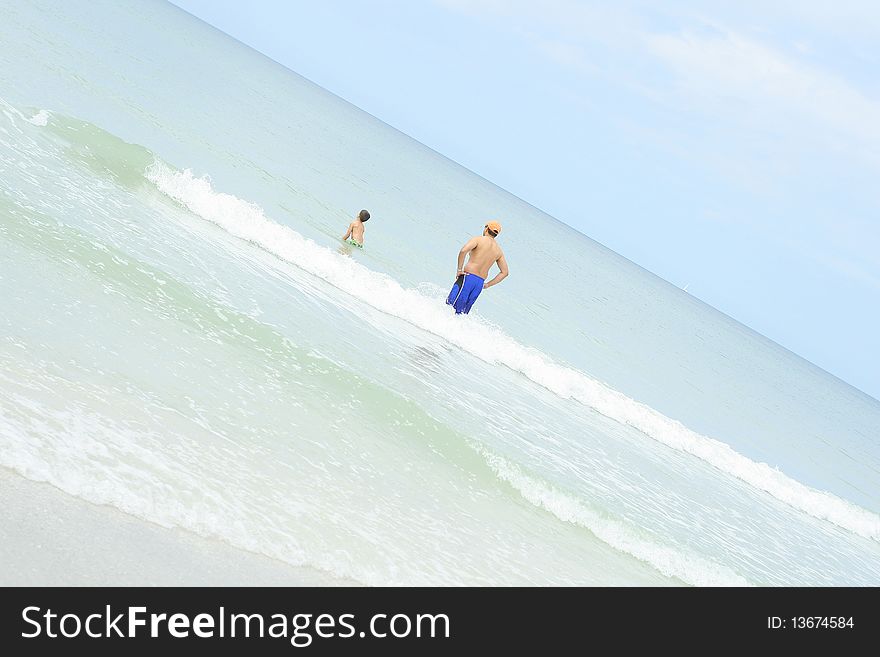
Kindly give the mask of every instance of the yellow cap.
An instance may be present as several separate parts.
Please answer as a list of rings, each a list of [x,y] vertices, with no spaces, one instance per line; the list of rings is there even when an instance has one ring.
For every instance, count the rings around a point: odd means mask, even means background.
[[[490,221],[486,224],[486,228],[491,230],[497,234],[501,234],[502,228],[501,223],[497,221]]]

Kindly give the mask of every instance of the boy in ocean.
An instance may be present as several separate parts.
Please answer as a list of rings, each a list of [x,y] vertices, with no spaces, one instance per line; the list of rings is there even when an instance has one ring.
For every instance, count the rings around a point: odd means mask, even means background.
[[[471,238],[461,249],[458,255],[457,278],[445,303],[454,307],[456,314],[467,314],[483,289],[496,285],[509,275],[509,271],[504,254],[495,239],[500,233],[502,228],[498,221],[490,221],[485,225],[481,236]],[[486,282],[489,270],[496,263],[500,271],[491,281]],[[464,265],[464,259],[468,255],[468,263]]]
[[[342,240],[359,248],[363,248],[365,228],[364,230],[364,224],[370,217],[370,213],[366,210],[361,210],[356,219],[349,224],[346,234],[342,238]]]

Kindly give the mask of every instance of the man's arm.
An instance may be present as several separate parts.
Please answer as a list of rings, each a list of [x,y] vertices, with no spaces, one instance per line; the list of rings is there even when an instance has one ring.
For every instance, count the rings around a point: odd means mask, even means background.
[[[458,255],[456,277],[463,272],[464,264],[464,260],[467,254],[477,246],[477,238],[472,238],[466,242],[461,249]]]
[[[496,261],[500,271],[494,278],[484,284],[484,290],[499,283],[509,275],[509,271],[504,254]]]
[[[341,238],[343,241],[348,239],[352,234],[353,227],[353,223],[350,223],[348,227],[346,234]]]

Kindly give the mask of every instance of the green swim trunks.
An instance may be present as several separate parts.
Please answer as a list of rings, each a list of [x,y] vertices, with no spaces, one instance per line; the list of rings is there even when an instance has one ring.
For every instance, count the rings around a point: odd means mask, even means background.
[[[348,238],[350,239],[346,240],[347,243],[362,249],[364,248],[362,244],[358,243],[357,241],[352,238]]]

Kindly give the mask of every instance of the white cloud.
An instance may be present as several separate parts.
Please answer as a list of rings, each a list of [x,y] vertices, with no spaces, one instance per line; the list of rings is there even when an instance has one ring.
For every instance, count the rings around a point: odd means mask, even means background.
[[[704,111],[712,120],[721,115],[789,133],[800,129],[803,138],[867,153],[874,163],[880,166],[880,102],[872,99],[844,74],[821,68],[813,61],[813,46],[802,39],[774,40],[771,29],[744,22],[749,3],[726,14],[742,24],[736,30],[696,12],[704,11],[702,3],[680,3],[676,9],[638,9],[638,2],[607,4],[567,0],[548,0],[538,3],[515,0],[436,0],[443,7],[496,23],[501,22],[521,34],[534,50],[547,60],[580,74],[601,75],[613,83],[671,107]],[[831,11],[824,3],[800,2],[771,7],[773,20],[783,23],[786,16],[815,26],[823,20],[852,26],[862,18],[862,30],[880,34],[880,12],[860,0],[841,0],[839,11]]]
[[[802,62],[774,48],[731,32],[718,35],[697,35],[692,33],[652,35],[647,38],[650,49],[674,73],[676,90],[716,110],[722,109],[721,105],[734,101],[736,107],[754,113],[750,120],[761,119],[777,128],[784,126],[791,127],[798,119],[807,121],[820,132],[804,135],[810,138],[824,130],[856,140],[863,146],[866,139],[875,151],[880,144],[880,102],[872,100],[841,78]]]

